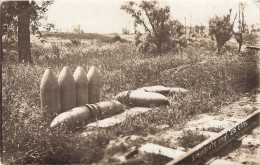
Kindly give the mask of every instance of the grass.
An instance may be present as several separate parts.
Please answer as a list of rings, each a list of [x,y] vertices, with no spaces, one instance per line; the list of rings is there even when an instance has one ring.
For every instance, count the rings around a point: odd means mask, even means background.
[[[181,146],[187,149],[188,148],[192,148],[199,144],[205,140],[207,139],[207,137],[201,134],[198,131],[186,130],[182,132],[184,133],[183,134],[181,140]]]
[[[218,127],[210,127],[204,130],[206,131],[219,133],[220,132],[223,130],[224,130],[224,128],[220,126]]]
[[[2,96],[3,118],[3,162],[7,164],[13,162],[17,162],[22,164],[35,163],[59,164],[64,163],[96,163],[105,156],[106,148],[110,140],[118,136],[137,135],[146,136],[160,132],[158,125],[167,124],[171,127],[178,127],[194,115],[207,112],[214,112],[221,106],[238,99],[254,89],[258,85],[256,55],[247,53],[237,54],[237,50],[228,50],[221,55],[215,54],[214,43],[201,41],[198,46],[189,46],[181,52],[169,52],[157,57],[137,52],[131,43],[107,44],[88,45],[84,43],[77,45],[66,45],[62,43],[55,43],[56,47],[49,49],[33,44],[32,48],[33,64],[29,65],[15,62],[18,61],[5,54],[2,72]],[[101,100],[110,100],[121,91],[134,89],[150,85],[161,85],[187,88],[190,92],[186,95],[175,95],[170,97],[171,106],[154,107],[152,111],[132,117],[128,117],[126,121],[109,129],[95,128],[94,133],[84,138],[73,132],[66,130],[50,130],[48,123],[41,115],[39,91],[41,77],[46,67],[51,67],[57,76],[64,66],[69,66],[73,72],[80,64],[87,72],[93,64],[99,69],[102,81]],[[187,141],[194,135],[187,133]],[[85,131],[93,131],[86,127]],[[54,34],[63,36],[64,34]]]
[[[115,42],[114,38],[112,36],[104,35],[96,33],[81,33],[83,34],[69,33],[62,32],[58,33],[43,33],[42,37],[47,38],[54,37],[52,38],[64,39],[68,39],[72,41],[79,40],[97,40],[102,42],[103,43],[111,43]],[[116,34],[114,34],[114,36],[119,36]],[[125,41],[127,40],[122,40],[122,39],[120,40]]]

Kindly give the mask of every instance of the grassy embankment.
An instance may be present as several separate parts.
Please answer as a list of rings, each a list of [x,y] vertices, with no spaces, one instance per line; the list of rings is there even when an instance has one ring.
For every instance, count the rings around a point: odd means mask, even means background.
[[[3,163],[9,163],[19,159],[19,163],[92,163],[97,161],[103,157],[106,147],[110,140],[120,135],[124,136],[133,134],[144,136],[162,131],[155,126],[167,124],[171,127],[178,127],[186,121],[196,114],[217,111],[219,107],[237,99],[249,92],[257,85],[257,64],[254,55],[246,53],[239,54],[234,50],[227,51],[220,55],[216,54],[214,43],[201,41],[195,44],[190,45],[181,52],[170,52],[158,57],[153,57],[148,54],[144,55],[136,51],[131,43],[120,43],[114,44],[110,42],[106,45],[88,45],[83,43],[79,45],[67,44],[56,44],[50,50],[33,44],[32,47],[33,65],[22,64],[15,61],[5,60],[3,64],[2,83],[3,137]],[[107,100],[111,99],[120,92],[126,90],[130,90],[149,85],[162,85],[174,87],[182,87],[187,89],[191,92],[184,96],[174,96],[170,98],[171,105],[157,108],[147,113],[133,117],[129,117],[126,122],[108,129],[97,129],[92,135],[87,138],[80,138],[76,133],[66,132],[59,130],[50,130],[48,126],[49,121],[45,121],[41,116],[39,89],[41,77],[44,71],[47,67],[51,67],[57,76],[64,66],[69,66],[73,72],[77,66],[82,66],[87,72],[91,65],[95,65],[100,71],[102,79],[101,100]]]

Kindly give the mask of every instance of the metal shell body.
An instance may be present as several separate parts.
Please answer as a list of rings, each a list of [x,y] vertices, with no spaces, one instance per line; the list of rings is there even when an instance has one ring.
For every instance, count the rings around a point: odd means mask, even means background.
[[[97,104],[99,107],[101,111],[99,116],[98,118],[100,119],[112,116],[119,113],[124,111],[123,105],[118,101],[116,100],[109,100],[111,101],[106,101],[97,103]]]
[[[56,117],[54,119],[51,123],[50,127],[52,128],[63,125],[70,126],[76,126],[88,121],[89,120],[92,118],[92,114],[90,110],[85,106],[79,106],[81,107],[77,107],[70,110],[62,113]]]
[[[57,78],[53,72],[49,67],[48,69],[46,69],[41,80],[40,88],[40,92],[41,108],[47,110],[44,112],[47,112],[49,114],[58,114],[61,112],[60,97],[59,86]],[[45,116],[45,113],[42,114]]]
[[[76,106],[80,106],[88,103],[88,80],[86,74],[83,69],[82,67],[77,67],[77,69],[75,71],[73,76],[75,81],[76,89]]]
[[[61,108],[61,112],[64,112],[73,108],[76,107],[76,91],[75,82],[72,73],[68,67],[64,67],[59,75],[58,82],[59,82],[60,90],[60,96]]]
[[[124,111],[123,106],[121,103],[115,100],[112,100],[108,101],[100,102],[96,104],[85,104],[87,105],[77,107],[70,110],[62,113],[55,118],[51,123],[50,127],[53,128],[58,126],[63,125],[74,127],[80,124],[87,123],[89,120],[98,118],[99,119],[106,118]]]
[[[167,95],[169,93],[170,89],[164,86],[158,86],[160,85],[156,86],[153,86],[143,87],[137,90],[144,90],[146,92],[152,92],[159,93],[165,95]]]
[[[134,106],[143,106],[148,107],[153,105],[157,106],[169,104],[169,102],[168,98],[161,94],[152,92],[147,92],[141,91],[135,90],[137,91],[132,91],[129,96],[130,101],[131,101]]]
[[[120,103],[128,105],[130,104],[129,93],[130,95],[131,91],[123,91],[125,92],[121,92],[115,96],[115,100],[118,100]]]
[[[97,67],[92,66],[87,74],[88,83],[89,89],[88,87],[89,97],[89,102],[87,103],[92,104],[99,102],[100,100],[100,94],[101,82],[100,75],[97,69],[95,68]]]

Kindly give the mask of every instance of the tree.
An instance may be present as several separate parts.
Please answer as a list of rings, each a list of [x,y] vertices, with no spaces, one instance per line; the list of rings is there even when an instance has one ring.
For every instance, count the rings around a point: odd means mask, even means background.
[[[180,30],[184,27],[177,21],[175,21],[171,20],[170,15],[170,6],[160,7],[158,1],[143,1],[138,4],[134,2],[128,2],[121,6],[121,9],[124,10],[134,18],[135,24],[136,24],[143,27],[145,32],[149,34],[150,35],[149,39],[151,43],[155,44],[157,49],[157,51],[159,54],[162,50],[163,45],[167,43],[171,38],[172,37],[179,36],[183,34],[182,30]]]
[[[1,41],[5,35],[9,37],[12,36],[18,36],[19,61],[29,62],[32,63],[31,53],[30,48],[30,31],[34,34],[39,31],[39,27],[41,26],[40,20],[45,17],[45,14],[49,5],[53,3],[52,1],[42,1],[41,3],[33,1],[29,2],[29,0],[24,0],[26,1],[5,1],[1,3],[1,14],[2,32],[2,36]]]
[[[238,27],[238,32],[234,32],[236,40],[237,41],[239,45],[238,52],[242,51],[241,50],[241,49],[243,42],[243,33],[244,33],[246,29],[246,25],[244,15],[245,4],[240,2],[239,5],[239,12]]]
[[[225,43],[231,38],[233,30],[234,22],[236,18],[236,15],[233,21],[232,23],[231,20],[231,15],[232,11],[230,8],[230,12],[222,17],[214,16],[216,17],[210,18],[209,23],[209,35],[213,37],[214,36],[217,42],[218,53],[220,53],[221,50]]]
[[[256,24],[251,24],[251,34],[255,33],[256,32],[255,25]]]

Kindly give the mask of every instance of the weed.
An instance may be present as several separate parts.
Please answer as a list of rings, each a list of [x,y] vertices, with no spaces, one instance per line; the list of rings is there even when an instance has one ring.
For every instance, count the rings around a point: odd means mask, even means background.
[[[214,132],[218,133],[222,131],[223,129],[224,131],[224,128],[220,126],[218,127],[210,127],[204,130],[207,131]]]
[[[207,137],[201,134],[197,131],[188,130],[184,130],[183,133],[182,138],[181,136],[181,140],[180,142],[181,146],[187,149],[188,148],[192,148],[199,144],[208,138],[205,138]]]

